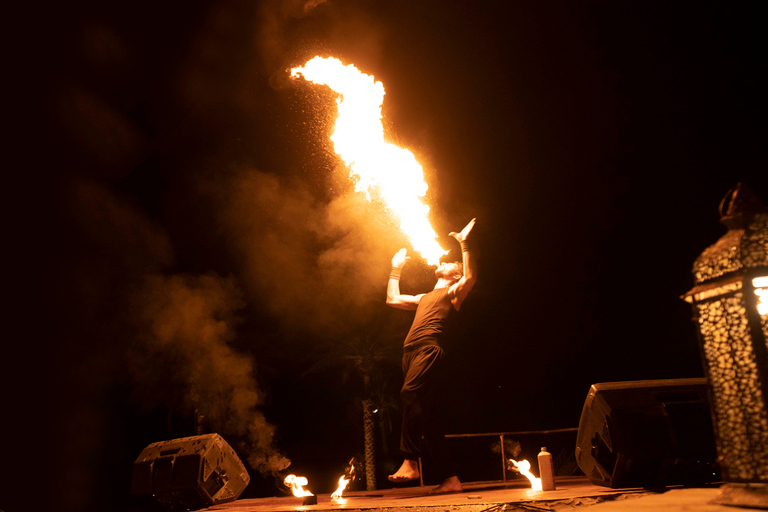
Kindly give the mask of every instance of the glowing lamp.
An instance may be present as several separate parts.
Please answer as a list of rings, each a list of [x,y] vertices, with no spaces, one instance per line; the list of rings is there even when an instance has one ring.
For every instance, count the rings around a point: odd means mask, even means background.
[[[715,244],[704,250],[693,265],[694,288],[681,297],[692,305],[699,336],[702,359],[711,395],[711,410],[720,466],[724,484],[716,501],[721,504],[747,507],[768,508],[768,344],[768,293],[768,211],[750,190],[741,183],[726,194],[720,205],[721,222],[729,229]]]

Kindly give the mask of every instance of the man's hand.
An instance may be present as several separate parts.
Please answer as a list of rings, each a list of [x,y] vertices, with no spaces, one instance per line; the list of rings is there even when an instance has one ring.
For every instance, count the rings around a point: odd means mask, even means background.
[[[401,269],[410,258],[411,257],[407,257],[407,249],[403,248],[397,252],[394,256],[392,260],[392,267],[394,268]]]
[[[417,307],[421,298],[425,294],[415,295],[402,295],[400,292],[399,283],[401,270],[409,258],[407,255],[407,250],[403,248],[395,254],[392,260],[392,269],[387,286],[387,299],[386,303],[391,306],[396,308],[408,310],[415,310]]]
[[[448,235],[453,237],[460,243],[466,240],[472,229],[475,223],[476,219],[474,217],[464,228],[460,233],[452,232]]]

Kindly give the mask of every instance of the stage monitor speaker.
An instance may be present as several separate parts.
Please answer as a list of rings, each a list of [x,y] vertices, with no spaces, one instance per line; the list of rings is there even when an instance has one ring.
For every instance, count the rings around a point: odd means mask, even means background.
[[[707,381],[703,378],[598,383],[591,386],[583,407],[578,430],[575,452],[578,465],[593,484],[614,488],[638,487],[658,488],[676,484],[699,485],[720,480],[707,389]]]
[[[235,500],[249,483],[250,477],[244,466],[232,448],[217,433],[176,439],[151,444],[144,449],[134,463],[132,473],[131,492],[145,508],[157,510],[192,510]]]

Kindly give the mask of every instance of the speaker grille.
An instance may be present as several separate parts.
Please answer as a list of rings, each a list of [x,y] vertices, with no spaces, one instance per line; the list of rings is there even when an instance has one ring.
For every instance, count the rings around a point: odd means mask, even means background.
[[[235,500],[249,483],[250,478],[244,466],[231,447],[217,434],[206,435],[177,439],[150,444],[144,449],[134,463],[131,487],[131,492],[146,508],[174,510],[195,509]]]
[[[675,484],[702,484],[717,481],[719,477],[714,437],[709,411],[707,383],[704,378],[622,382],[594,384],[590,389],[583,408],[577,436],[577,452],[579,466],[594,484],[616,488],[623,487],[654,487]]]

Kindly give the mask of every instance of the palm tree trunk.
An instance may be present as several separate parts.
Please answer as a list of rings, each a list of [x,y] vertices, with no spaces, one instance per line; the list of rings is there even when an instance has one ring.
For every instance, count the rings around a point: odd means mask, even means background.
[[[365,451],[364,449],[366,480],[366,490],[376,490],[375,453],[375,443],[373,410],[373,402],[369,399],[362,400],[363,410]]]

